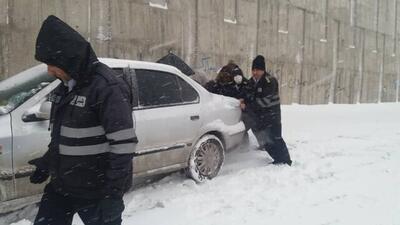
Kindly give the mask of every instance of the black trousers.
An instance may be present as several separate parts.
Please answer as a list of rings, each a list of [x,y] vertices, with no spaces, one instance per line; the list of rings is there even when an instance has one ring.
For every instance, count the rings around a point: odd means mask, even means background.
[[[85,199],[66,196],[56,193],[49,183],[45,188],[45,190],[41,200],[39,210],[34,222],[34,225],[71,225],[75,213],[79,213],[78,214],[85,225],[120,225],[122,221],[121,217],[124,207],[122,198],[117,200],[117,203],[122,204],[120,207],[115,207],[114,216],[112,221],[104,219],[99,209],[99,204],[100,200],[94,199]]]
[[[285,142],[282,137],[282,127],[281,123],[272,123],[271,125],[265,128],[261,129],[252,129],[260,146],[263,146],[275,162],[280,163],[287,163],[291,164],[291,160],[286,143]]]
[[[257,117],[252,111],[245,110],[243,111],[242,112],[242,120],[245,126],[246,131],[250,130],[250,129],[254,130],[254,128],[256,128],[258,124]]]

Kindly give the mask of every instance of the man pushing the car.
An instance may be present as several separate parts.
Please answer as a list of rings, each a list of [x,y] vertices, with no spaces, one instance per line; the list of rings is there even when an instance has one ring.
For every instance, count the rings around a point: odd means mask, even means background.
[[[52,103],[50,119],[51,139],[48,150],[43,157],[29,161],[37,168],[30,178],[32,183],[44,183],[50,175],[50,182],[45,187],[34,225],[71,225],[74,213],[78,213],[85,224],[107,225],[122,224],[121,214],[124,209],[123,194],[132,186],[132,160],[137,140],[133,126],[131,103],[129,99],[129,90],[126,84],[115,76],[113,71],[105,65],[99,62],[90,44],[76,31],[55,16],[49,16],[43,23],[37,38],[35,59],[48,65],[48,72],[50,76],[54,76],[62,81],[49,98]]]

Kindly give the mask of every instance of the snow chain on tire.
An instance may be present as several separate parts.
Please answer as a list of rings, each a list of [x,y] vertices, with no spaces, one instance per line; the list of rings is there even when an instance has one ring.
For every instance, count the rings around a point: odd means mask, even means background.
[[[212,179],[217,176],[223,164],[224,160],[224,148],[222,143],[218,137],[214,135],[209,134],[202,137],[196,144],[193,148],[189,158],[189,166],[187,169],[187,174],[193,179],[197,182],[203,182]]]

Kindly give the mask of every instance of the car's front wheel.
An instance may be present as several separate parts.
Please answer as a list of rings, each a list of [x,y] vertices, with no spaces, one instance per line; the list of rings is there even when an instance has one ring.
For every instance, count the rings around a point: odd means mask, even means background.
[[[188,175],[196,181],[201,182],[211,179],[217,176],[223,164],[224,160],[224,147],[221,141],[217,136],[209,134],[204,136],[197,142],[192,151],[189,160],[189,166],[187,170]]]

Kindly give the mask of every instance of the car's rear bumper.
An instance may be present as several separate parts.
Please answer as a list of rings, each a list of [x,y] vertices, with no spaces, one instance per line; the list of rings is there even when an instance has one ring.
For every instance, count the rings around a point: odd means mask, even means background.
[[[226,149],[230,149],[237,146],[242,143],[246,130],[243,122],[242,121],[232,126],[226,126],[223,133],[224,135],[225,147]]]

